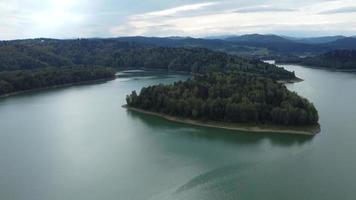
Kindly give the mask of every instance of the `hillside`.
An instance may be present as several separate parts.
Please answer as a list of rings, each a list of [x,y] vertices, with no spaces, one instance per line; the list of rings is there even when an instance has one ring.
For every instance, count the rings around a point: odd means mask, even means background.
[[[132,42],[149,45],[153,45],[163,47],[198,47],[221,51],[232,54],[260,58],[272,58],[289,55],[299,56],[310,55],[310,54],[315,55],[339,49],[356,49],[356,38],[340,36],[332,36],[309,38],[296,38],[274,35],[249,34],[251,35],[211,37],[203,39],[186,37],[169,37],[165,38],[151,37],[127,37],[117,38],[117,40],[124,42]]]
[[[337,50],[335,51],[329,52],[321,55],[312,57],[308,57],[304,59],[301,60],[300,64],[306,65],[309,66],[326,68],[330,69],[351,70],[356,70],[356,50]]]
[[[347,37],[349,38],[345,38],[334,41],[326,44],[330,49],[356,49],[356,38],[352,37]]]
[[[342,39],[347,38],[344,36],[325,36],[323,37],[311,37],[303,38],[289,37],[285,37],[285,38],[296,42],[308,44],[324,44],[336,41]]]
[[[290,43],[291,41],[282,37],[275,35],[268,35],[254,34],[248,34],[250,35],[235,36],[226,38],[223,40],[229,41],[238,42],[242,42],[259,43]]]

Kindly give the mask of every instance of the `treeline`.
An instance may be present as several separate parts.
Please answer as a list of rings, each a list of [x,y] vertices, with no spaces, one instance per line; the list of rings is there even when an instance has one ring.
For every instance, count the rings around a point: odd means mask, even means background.
[[[281,56],[277,58],[276,57],[276,62],[281,64],[285,63],[292,64],[296,64],[314,67],[343,70],[356,70],[356,50],[337,50],[329,52],[320,55],[314,56],[303,57],[289,56]]]
[[[219,72],[208,73],[202,76],[196,76],[190,80],[177,82],[171,85],[159,85],[143,88],[138,95],[135,90],[126,99],[129,106],[159,113],[186,118],[201,120],[242,123],[270,124],[283,125],[313,125],[318,123],[318,113],[314,106],[307,100],[297,95],[296,93],[288,91],[284,85],[280,84],[273,80],[256,75],[241,73],[234,70],[225,73]]]
[[[355,70],[356,68],[356,50],[338,50],[330,52],[318,56],[310,57],[305,58],[301,60],[300,64],[309,66],[327,68],[332,69],[351,70]]]
[[[231,69],[258,74],[275,79],[295,79],[294,73],[285,70],[274,65],[267,64],[256,60],[245,59],[224,53],[209,50],[200,48],[175,48],[155,47],[151,45],[138,44],[130,42],[123,42],[113,39],[89,39],[67,40],[37,39],[33,40],[27,40],[0,42],[0,71],[9,70],[16,70],[70,66],[74,67],[79,66],[104,66],[118,69],[133,68],[164,69],[197,73],[201,73]]]
[[[46,68],[34,70],[28,70],[12,71],[0,72],[0,95],[22,91],[41,88],[74,83],[97,80],[102,79],[109,79],[115,77],[115,72],[113,69],[100,67],[68,67],[66,68]]]

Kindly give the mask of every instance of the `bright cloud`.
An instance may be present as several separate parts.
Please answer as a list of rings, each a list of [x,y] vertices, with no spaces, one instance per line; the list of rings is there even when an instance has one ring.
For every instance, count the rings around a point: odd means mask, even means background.
[[[256,6],[240,8],[235,10],[235,12],[240,13],[251,13],[258,12],[256,13],[269,12],[288,12],[295,11],[295,9],[287,8],[278,7],[274,7],[270,5],[262,5],[260,6]]]
[[[210,3],[205,3],[195,4],[185,5],[173,8],[157,11],[144,14],[144,15],[151,16],[167,16],[176,14],[180,12],[191,11],[202,9],[202,8],[214,5],[214,4],[218,4],[215,2],[208,2]]]

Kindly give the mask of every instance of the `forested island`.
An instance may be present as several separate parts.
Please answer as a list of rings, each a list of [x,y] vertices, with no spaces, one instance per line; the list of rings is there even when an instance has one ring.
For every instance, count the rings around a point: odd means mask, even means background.
[[[113,79],[115,76],[115,70],[110,68],[98,67],[77,67],[75,68],[69,67],[67,68],[48,68],[32,70],[24,70],[10,71],[0,72],[0,96],[25,91],[62,85],[80,83],[98,80],[102,80]]]
[[[171,85],[159,85],[143,88],[139,94],[134,90],[131,94],[127,96],[127,108],[160,116],[175,121],[185,122],[193,124],[227,128],[230,129],[255,131],[260,132],[280,132],[304,134],[315,134],[319,132],[318,117],[318,113],[312,103],[293,92],[291,92],[283,85],[272,79],[263,77],[257,74],[245,73],[234,70],[230,70],[223,72],[213,72],[195,76],[190,80],[177,82]]]

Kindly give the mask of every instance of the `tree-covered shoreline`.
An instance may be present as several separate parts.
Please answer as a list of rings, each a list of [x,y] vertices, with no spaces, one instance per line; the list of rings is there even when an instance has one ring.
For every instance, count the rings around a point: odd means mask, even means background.
[[[110,72],[103,77],[100,74],[104,72],[106,67],[116,69],[138,69],[143,68],[185,72],[195,74],[202,74],[211,72],[224,71],[232,69],[242,72],[257,74],[261,76],[279,80],[291,80],[296,79],[295,74],[279,67],[256,60],[242,58],[224,53],[201,48],[174,48],[150,46],[128,42],[121,42],[114,39],[89,39],[67,40],[39,39],[32,40],[6,41],[0,42],[0,95],[15,92],[84,81],[106,78],[111,76],[115,72]],[[89,71],[97,75],[88,76]],[[103,68],[101,72],[99,68]]]
[[[65,68],[48,68],[33,70],[28,70],[10,71],[0,72],[0,96],[6,95],[8,94],[38,89],[56,86],[92,81],[104,79],[111,79],[115,77],[115,70],[110,68],[96,67],[77,67],[75,68],[69,67]]]
[[[356,70],[356,50],[335,50],[337,51],[332,51],[318,56],[310,57],[309,57],[302,59],[300,64],[308,66],[311,66],[325,68],[329,69],[346,70]]]
[[[197,120],[236,123],[249,123],[279,125],[294,126],[300,126],[317,125],[318,121],[318,113],[314,106],[307,100],[290,91],[282,84],[278,83],[274,79],[265,78],[255,74],[250,74],[232,71],[226,72],[218,72],[208,73],[202,76],[196,76],[192,79],[185,81],[180,81],[170,85],[159,85],[143,88],[138,95],[134,90],[132,94],[127,96],[127,104],[131,107],[178,117]]]
[[[302,57],[289,56],[282,57],[277,59],[276,62],[282,64],[297,64],[305,66],[312,67],[328,69],[332,70],[349,71],[356,71],[356,50],[351,50],[343,49],[341,50],[337,50],[318,55],[314,56]]]

